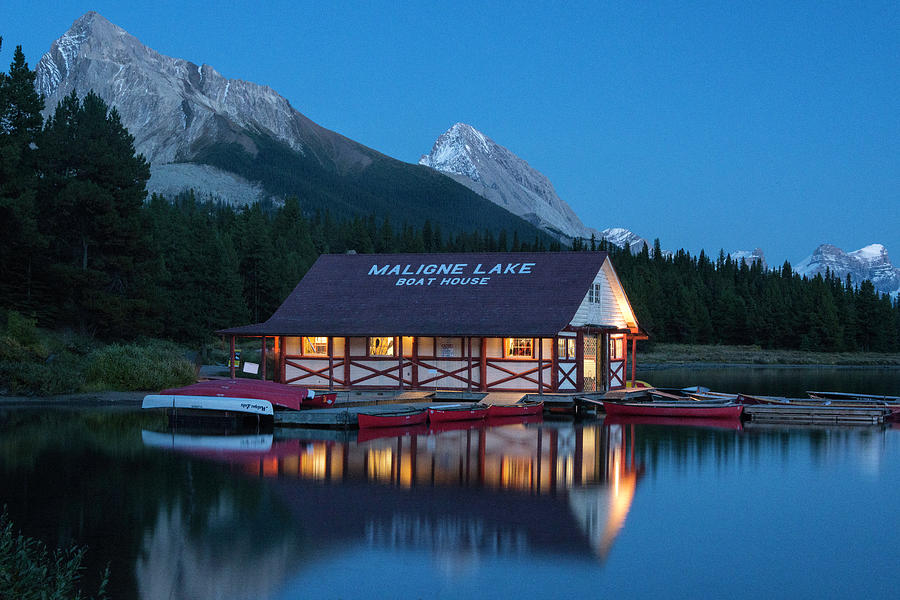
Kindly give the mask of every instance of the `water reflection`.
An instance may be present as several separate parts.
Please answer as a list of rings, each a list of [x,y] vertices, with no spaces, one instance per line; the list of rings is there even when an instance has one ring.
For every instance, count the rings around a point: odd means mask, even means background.
[[[552,426],[521,423],[503,426],[465,425],[437,433],[421,428],[383,432],[362,432],[362,442],[274,438],[270,435],[248,436],[209,436],[143,432],[144,443],[223,462],[245,475],[266,479],[311,535],[376,548],[430,551],[449,570],[478,561],[481,556],[512,556],[537,553],[591,555],[605,559],[628,513],[642,468],[635,463],[633,430],[621,425]],[[314,520],[308,519],[310,506],[323,508]]]
[[[185,435],[164,430],[165,423],[142,414],[40,411],[0,414],[0,496],[17,528],[52,545],[87,544],[86,578],[95,578],[111,562],[111,598],[209,598],[350,597],[365,589],[380,597],[594,595],[598,589],[631,597],[713,595],[755,596],[776,586],[784,596],[895,596],[882,575],[899,561],[898,526],[893,514],[900,471],[900,431],[886,427],[853,428],[749,426],[694,427],[644,422],[570,423],[526,423],[431,432],[424,428],[373,433],[277,430],[267,435]],[[722,556],[741,556],[741,561],[722,561]],[[727,583],[746,579],[746,587]]]

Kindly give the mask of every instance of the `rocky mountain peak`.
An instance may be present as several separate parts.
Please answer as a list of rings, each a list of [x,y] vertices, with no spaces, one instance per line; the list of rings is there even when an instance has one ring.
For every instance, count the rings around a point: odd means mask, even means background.
[[[853,284],[858,284],[867,279],[871,281],[879,292],[896,295],[900,292],[900,269],[892,265],[886,248],[881,244],[876,243],[852,252],[847,253],[840,248],[831,244],[823,244],[817,247],[813,254],[802,261],[794,268],[798,274],[812,277],[830,271],[842,279],[849,275]]]
[[[496,204],[548,231],[564,237],[590,237],[592,231],[583,224],[574,212],[556,193],[549,179],[511,151],[497,143],[470,125],[463,123],[456,123],[437,138],[430,153],[421,157],[418,163],[445,173]]]
[[[267,86],[224,77],[211,67],[163,55],[144,45],[136,38],[92,10],[76,20],[41,59],[37,66],[36,89],[45,95],[45,114],[51,114],[59,101],[73,90],[81,97],[91,89],[118,111],[123,123],[135,138],[135,149],[151,162],[150,191],[172,192],[169,182],[186,187],[240,190],[236,199],[222,198],[240,202],[256,200],[259,190],[236,176],[210,168],[189,166],[201,151],[216,144],[239,144],[247,153],[256,154],[256,135],[273,138],[299,154],[308,154],[326,168],[347,171],[365,168],[372,160],[367,149],[314,123],[293,108],[286,99]],[[178,169],[168,168],[178,162]]]

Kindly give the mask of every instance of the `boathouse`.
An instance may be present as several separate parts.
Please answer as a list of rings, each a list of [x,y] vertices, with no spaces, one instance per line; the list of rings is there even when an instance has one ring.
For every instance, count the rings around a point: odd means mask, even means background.
[[[420,389],[540,392],[598,392],[624,387],[629,376],[626,367],[631,352],[630,379],[634,379],[635,340],[644,338],[617,274],[606,252],[564,252],[560,253],[505,253],[322,255],[270,319],[264,322],[219,331],[234,343],[235,337],[262,337],[262,349],[274,337],[275,380],[319,389]]]

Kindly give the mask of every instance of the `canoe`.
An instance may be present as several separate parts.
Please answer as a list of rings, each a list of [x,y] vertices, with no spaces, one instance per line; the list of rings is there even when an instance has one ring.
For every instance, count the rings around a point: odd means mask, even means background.
[[[143,409],[163,408],[172,409],[184,409],[215,412],[220,413],[241,413],[272,417],[274,413],[272,402],[258,398],[191,395],[157,394],[152,394],[144,397],[142,404]]]
[[[428,414],[424,409],[409,409],[385,412],[358,413],[358,427],[363,428],[394,427],[405,427],[414,425],[425,424]]]
[[[543,413],[544,404],[543,401],[521,401],[508,405],[488,405],[488,409],[487,418],[514,417],[538,415]]]
[[[428,419],[430,423],[439,423],[451,421],[482,420],[487,416],[488,410],[488,406],[477,404],[457,404],[453,405],[437,405],[428,407],[427,411],[428,415]]]
[[[255,398],[268,401],[280,408],[299,410],[301,406],[305,408],[323,408],[333,405],[336,398],[336,393],[322,393],[318,394],[313,390],[305,387],[251,379],[232,379],[228,380],[213,380],[203,381],[179,388],[163,390],[161,394],[193,396]]]
[[[835,392],[807,391],[808,396],[812,399],[822,399],[837,400],[853,402],[877,402],[886,403],[900,402],[900,396],[894,396],[870,394]]]
[[[603,400],[603,407],[608,415],[621,415],[666,417],[715,418],[739,418],[743,410],[743,405],[730,402],[667,401],[663,402],[630,402]]]

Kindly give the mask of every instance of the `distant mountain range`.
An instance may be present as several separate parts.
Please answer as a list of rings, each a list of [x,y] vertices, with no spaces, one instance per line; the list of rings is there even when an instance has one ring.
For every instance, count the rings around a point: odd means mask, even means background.
[[[858,250],[848,253],[837,247],[829,244],[822,244],[808,257],[794,267],[796,272],[802,275],[812,277],[818,274],[824,275],[827,270],[843,279],[848,275],[855,284],[867,279],[871,280],[877,291],[895,296],[900,295],[900,269],[892,265],[886,249],[882,244],[872,244]]]
[[[161,55],[95,12],[88,12],[54,43],[38,64],[35,88],[45,96],[47,115],[73,88],[80,96],[92,89],[118,111],[124,124],[134,136],[136,149],[152,163],[149,191],[172,195],[189,188],[204,196],[241,204],[267,197],[298,196],[307,210],[330,210],[335,216],[371,215],[421,226],[427,219],[447,233],[482,230],[517,232],[521,239],[605,239],[636,254],[653,243],[623,227],[598,230],[585,225],[566,202],[559,197],[549,179],[515,154],[466,123],[457,123],[440,136],[417,166],[396,160],[314,123],[270,87],[223,77],[211,67]],[[825,243],[794,269],[808,277],[829,270],[856,283],[869,278],[880,292],[900,294],[900,271],[891,264],[886,249],[878,243],[850,253]],[[732,259],[766,264],[762,249],[731,252]]]
[[[212,67],[161,55],[95,12],[88,12],[54,43],[38,64],[35,88],[45,96],[48,115],[73,88],[80,96],[92,89],[119,112],[123,123],[135,138],[136,150],[151,162],[150,191],[170,194],[191,188],[201,195],[236,203],[256,201],[260,196],[281,197],[295,194],[307,210],[329,210],[333,216],[371,215],[421,227],[428,219],[445,233],[478,230],[517,232],[521,240],[553,239],[541,230],[436,171],[393,159],[314,123],[268,86],[223,77]]]

